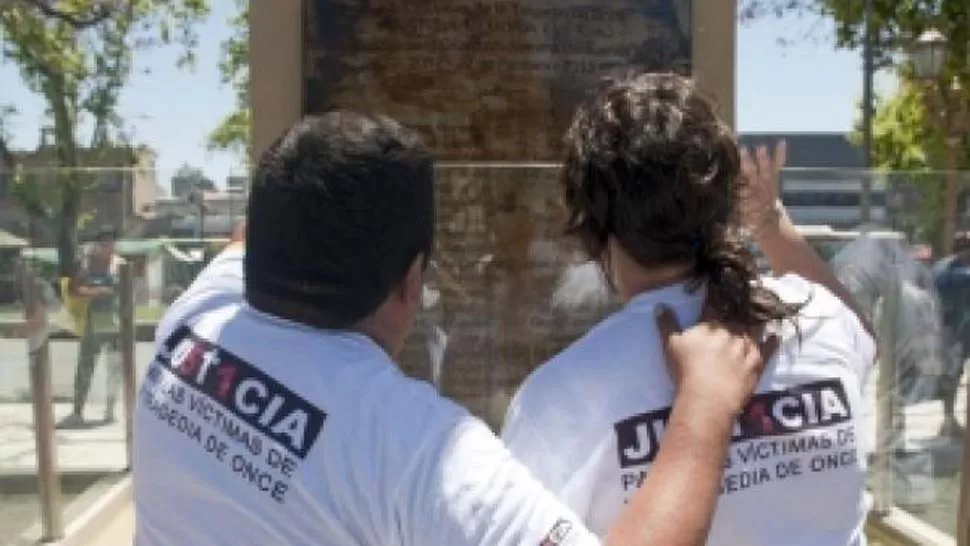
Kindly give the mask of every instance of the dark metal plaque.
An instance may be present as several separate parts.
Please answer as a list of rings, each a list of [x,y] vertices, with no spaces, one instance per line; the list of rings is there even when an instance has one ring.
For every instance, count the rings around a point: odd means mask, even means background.
[[[607,74],[628,69],[690,72],[691,46],[691,0],[305,0],[304,110],[309,114],[340,108],[389,115],[421,131],[441,160],[559,161],[562,136],[579,101]]]

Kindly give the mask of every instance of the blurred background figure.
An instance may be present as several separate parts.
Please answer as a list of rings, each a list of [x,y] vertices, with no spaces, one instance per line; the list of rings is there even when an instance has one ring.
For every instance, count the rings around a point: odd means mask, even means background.
[[[25,327],[28,344],[28,351],[32,353],[38,350],[44,342],[46,342],[52,330],[52,324],[51,317],[55,317],[60,309],[60,303],[51,285],[33,271],[26,261],[19,261],[15,267],[15,278],[16,286],[20,293],[20,298],[24,306],[26,318]]]
[[[859,308],[877,328],[881,336],[891,336],[892,354],[880,354],[881,359],[894,358],[896,376],[892,395],[900,406],[905,407],[937,399],[945,372],[944,345],[940,297],[934,289],[932,270],[919,259],[919,254],[904,238],[878,237],[865,233],[840,250],[831,260],[833,270],[852,295]],[[876,446],[876,452],[892,452],[895,497],[899,503],[912,507],[929,505],[937,501],[934,456],[922,446],[907,439],[907,423],[901,411],[899,424],[882,444]],[[891,321],[884,321],[885,313],[892,313]],[[889,298],[894,300],[895,309],[889,308]]]
[[[73,412],[58,424],[58,428],[76,428],[85,424],[83,413],[98,358],[102,355],[106,362],[107,394],[104,416],[104,424],[114,422],[116,401],[121,382],[121,372],[119,348],[120,332],[118,287],[119,283],[119,268],[123,260],[115,251],[116,233],[112,228],[104,228],[98,232],[94,242],[85,254],[75,273],[68,281],[68,295],[77,314],[81,318],[76,322],[81,334],[74,385]]]
[[[833,270],[852,295],[854,300],[872,324],[879,325],[887,296],[894,290],[898,307],[893,325],[894,351],[898,373],[897,396],[907,405],[934,399],[937,393],[944,367],[940,357],[942,328],[940,317],[940,299],[935,290],[931,270],[919,261],[905,239],[873,237],[865,233],[839,251],[831,260]]]
[[[958,389],[970,348],[970,250],[965,250],[942,259],[933,266],[934,281],[942,302],[942,310],[945,368],[939,387],[939,394],[944,406],[944,421],[940,433],[943,437],[958,438],[963,437],[963,430],[956,420],[955,403]]]

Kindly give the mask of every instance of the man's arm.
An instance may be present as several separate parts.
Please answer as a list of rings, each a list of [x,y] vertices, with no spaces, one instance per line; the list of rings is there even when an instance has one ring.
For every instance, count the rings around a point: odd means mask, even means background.
[[[765,361],[778,340],[760,346],[751,332],[734,333],[706,322],[682,333],[669,313],[662,319],[661,330],[679,392],[660,452],[645,482],[609,531],[605,544],[620,546],[691,546],[704,544],[717,500],[724,461],[734,420],[758,382]],[[419,454],[395,496],[400,511],[397,523],[403,544],[495,545],[538,545],[584,546],[598,543],[576,515],[540,485],[482,424],[468,421],[451,432],[446,442],[433,442]],[[716,363],[710,362],[713,354],[719,355]]]
[[[848,291],[835,275],[829,266],[815,251],[797,230],[785,211],[779,197],[780,175],[786,161],[787,151],[784,141],[778,143],[773,157],[765,147],[759,147],[753,155],[747,148],[741,152],[741,167],[744,180],[744,202],[742,207],[744,220],[776,276],[793,272],[808,280],[823,286],[839,298],[856,316],[868,334],[875,339],[875,331]]]
[[[80,298],[89,299],[112,294],[113,288],[102,286],[94,286],[86,284],[86,274],[82,272],[77,275],[70,277],[68,281],[68,289],[71,295]]]
[[[769,263],[772,270],[777,274],[795,273],[808,280],[824,286],[843,302],[856,316],[870,337],[876,338],[875,330],[848,291],[835,275],[832,270],[797,230],[786,214],[781,213],[777,222],[763,230],[758,238],[758,244]]]
[[[692,546],[705,544],[719,495],[723,467],[735,420],[759,382],[765,364],[777,349],[780,340],[772,334],[759,344],[763,331],[731,329],[713,323],[707,309],[700,324],[682,332],[674,312],[658,307],[657,325],[662,337],[672,377],[679,389],[659,452],[643,485],[611,528],[607,537],[607,544],[653,544],[671,546]]]
[[[156,343],[163,341],[179,326],[198,314],[220,306],[244,301],[243,263],[245,251],[242,241],[234,241],[211,261],[199,274],[190,285],[168,308],[156,328],[155,339]]]

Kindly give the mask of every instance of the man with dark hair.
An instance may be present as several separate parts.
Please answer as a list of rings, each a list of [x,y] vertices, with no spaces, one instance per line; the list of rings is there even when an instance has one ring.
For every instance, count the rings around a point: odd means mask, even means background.
[[[430,385],[406,378],[394,363],[418,312],[424,270],[432,250],[435,221],[432,157],[413,132],[386,118],[336,112],[300,121],[261,157],[251,191],[245,243],[233,245],[217,257],[169,310],[156,333],[157,353],[141,389],[135,424],[134,467],[137,545],[293,544],[500,545],[589,545],[598,543],[578,520],[520,466],[487,427],[462,408],[440,397]],[[711,514],[732,419],[757,379],[759,364],[773,340],[759,347],[757,329],[730,330],[709,324],[684,332],[668,316],[663,320],[669,356],[681,393],[670,417],[668,433],[656,463],[659,469],[613,528],[607,543],[629,545],[681,545],[702,543]],[[721,366],[709,366],[711,354],[718,354]]]
[[[104,423],[114,422],[117,396],[121,383],[119,300],[117,292],[119,281],[119,267],[123,260],[115,252],[117,233],[109,226],[101,228],[96,234],[93,243],[68,281],[68,290],[71,296],[83,302],[83,317],[79,322],[81,326],[81,337],[78,348],[78,358],[75,376],[73,410],[71,414],[59,423],[59,428],[73,428],[84,425],[83,413],[98,357],[103,355],[106,362],[106,402],[104,416]]]

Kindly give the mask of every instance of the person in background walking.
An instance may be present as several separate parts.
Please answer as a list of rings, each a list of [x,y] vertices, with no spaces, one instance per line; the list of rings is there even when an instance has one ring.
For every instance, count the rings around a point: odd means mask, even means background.
[[[82,326],[74,386],[74,400],[72,413],[58,424],[58,428],[76,428],[85,424],[83,414],[98,356],[103,354],[106,361],[106,400],[104,416],[104,423],[112,423],[115,419],[114,409],[120,384],[120,342],[119,300],[117,290],[119,283],[119,269],[123,259],[115,253],[116,233],[110,227],[99,231],[93,244],[82,260],[79,268],[68,282],[68,292],[71,298],[86,300],[82,321],[78,321]]]

